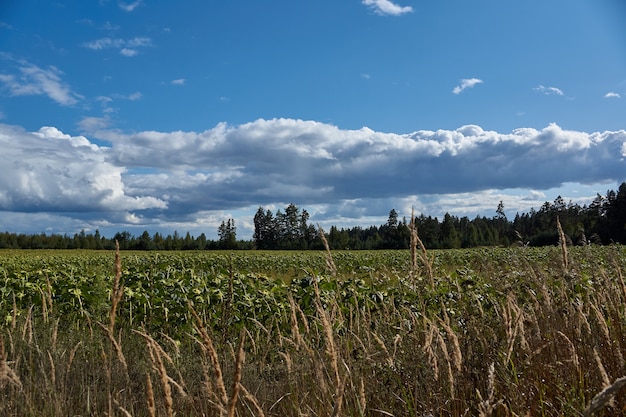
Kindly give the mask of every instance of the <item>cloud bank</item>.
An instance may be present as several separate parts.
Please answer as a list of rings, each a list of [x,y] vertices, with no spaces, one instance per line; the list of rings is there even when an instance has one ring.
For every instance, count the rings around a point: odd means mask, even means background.
[[[167,132],[147,131],[128,134],[106,130],[94,133],[94,137],[107,141],[111,146],[97,146],[85,136],[70,136],[53,127],[44,127],[33,133],[14,126],[0,124],[0,164],[8,169],[0,171],[0,210],[18,213],[81,213],[99,221],[123,225],[155,222],[181,223],[217,212],[294,202],[300,206],[324,205],[325,216],[367,216],[366,210],[358,205],[361,200],[397,201],[424,196],[461,194],[466,201],[479,205],[480,193],[486,190],[513,188],[543,190],[571,182],[592,183],[623,180],[626,169],[626,130],[588,133],[564,130],[554,123],[540,130],[524,128],[505,133],[483,130],[480,126],[468,125],[455,130],[421,131],[405,134],[377,132],[370,129],[346,130],[324,123],[291,119],[270,119],[234,126],[223,123],[203,132]]]

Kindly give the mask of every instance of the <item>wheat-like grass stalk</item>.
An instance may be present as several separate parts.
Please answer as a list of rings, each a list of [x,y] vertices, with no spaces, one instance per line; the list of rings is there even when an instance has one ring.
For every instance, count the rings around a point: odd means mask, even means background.
[[[387,348],[384,342],[376,333],[372,331],[371,334],[373,337],[376,343],[381,347],[385,354],[386,358],[387,364],[389,367],[393,367],[394,363],[394,361]]]
[[[255,410],[257,417],[265,417],[265,415],[255,396],[250,393],[242,384],[238,384],[241,391],[242,396],[252,404]]]
[[[506,324],[505,328],[507,336],[507,354],[505,359],[505,363],[509,363],[511,357],[515,346],[515,341],[519,338],[521,347],[529,352],[530,347],[525,337],[523,321],[524,317],[524,312],[514,301],[513,297],[509,296],[507,299],[507,303],[502,310],[502,314]]]
[[[343,400],[345,388],[347,382],[348,376],[346,374],[338,386],[337,385],[335,396],[333,408],[331,415],[331,417],[335,417],[340,416],[343,405]]]
[[[245,359],[244,347],[246,331],[242,330],[240,335],[240,339],[237,353],[235,363],[235,372],[234,374],[231,395],[228,402],[227,415],[229,417],[234,417],[235,415],[237,401],[241,386],[242,367]]]
[[[427,329],[425,337],[424,347],[423,348],[428,355],[429,361],[433,371],[435,381],[437,381],[439,377],[439,373],[438,360],[433,347],[435,342],[435,336],[439,331],[437,327],[429,320],[425,317],[425,324]]]
[[[451,357],[449,353],[448,348],[441,334],[437,328],[436,337],[439,346],[442,351],[447,364],[448,378],[451,399],[455,399],[455,378],[453,370],[453,366],[454,361]]]
[[[337,274],[337,269],[332,256],[328,242],[325,235],[324,231],[318,223],[318,233],[326,251],[326,265],[330,272],[333,276]]]
[[[205,328],[201,319],[193,308],[191,304],[189,304],[189,309],[193,316],[196,322],[195,328],[202,338],[202,343],[201,345],[208,355],[213,367],[213,371],[215,378],[215,382],[218,392],[218,397],[223,405],[228,404],[228,397],[225,386],[221,367],[219,361],[219,357],[215,348],[212,340]]]
[[[181,383],[179,383],[169,376],[163,358],[169,363],[173,365],[174,363],[172,359],[159,344],[156,340],[146,333],[136,330],[132,330],[141,336],[145,339],[153,367],[160,379],[165,398],[164,399],[168,416],[175,414],[173,408],[172,385],[176,388],[180,396],[184,398],[188,396],[181,384],[184,384],[180,370],[178,373]]]
[[[55,321],[55,322],[52,328],[51,337],[51,347],[53,351],[56,350],[56,346],[58,337],[58,330],[60,319],[60,318]]]
[[[591,327],[589,322],[587,319],[587,315],[583,312],[582,307],[582,303],[575,303],[577,311],[577,314],[579,326],[585,329],[587,335],[591,335],[592,333]]]
[[[604,338],[606,343],[610,346],[612,343],[611,339],[610,332],[605,319],[603,315],[598,308],[595,302],[591,302],[590,305],[602,334]]]
[[[594,414],[599,411],[606,406],[611,403],[616,394],[620,392],[626,385],[626,376],[622,376],[614,381],[614,383],[607,386],[594,397],[589,405],[584,411],[584,417],[590,417]]]
[[[446,321],[439,319],[448,337],[451,342],[453,348],[451,357],[455,368],[459,373],[462,369],[462,362],[463,362],[461,349],[458,337],[454,331]]]
[[[557,331],[558,336],[559,335],[567,342],[571,357],[571,361],[576,367],[578,371],[580,366],[580,365],[578,356],[574,345],[570,338],[562,332],[561,331]]]
[[[155,403],[154,392],[151,377],[149,371],[146,374],[146,396],[147,394],[146,403],[147,407],[150,417],[156,417],[156,408]]]
[[[111,292],[111,307],[109,317],[109,325],[110,333],[114,333],[114,329],[117,313],[118,305],[123,295],[124,291],[124,286],[121,280],[122,272],[121,259],[120,254],[119,243],[116,239],[115,244],[115,273],[112,291]]]
[[[361,377],[359,381],[359,386],[358,401],[359,411],[361,416],[365,415],[365,414],[367,407],[367,402],[366,397],[365,386],[363,377]]]
[[[412,249],[415,244],[420,247],[420,256],[426,270],[430,285],[434,288],[434,276],[432,267],[433,259],[429,258],[428,253],[425,246],[419,236],[412,212],[412,222],[411,233]]]
[[[319,287],[316,280],[314,284],[315,296],[315,305],[321,321],[326,341],[326,353],[330,361],[331,368],[334,374],[335,386],[336,388],[341,384],[341,380],[338,363],[338,352],[335,344],[334,333],[327,314],[322,305],[319,289]]]
[[[31,344],[33,343],[33,311],[34,305],[31,305],[28,311],[22,330],[22,341],[26,340],[26,336],[28,335],[28,343]]]
[[[303,345],[306,345],[303,340],[302,336],[300,332],[297,318],[296,313],[296,307],[294,299],[293,301],[293,296],[289,293],[287,298],[290,306],[290,318],[291,330],[292,334],[295,339],[296,346],[299,347]]]
[[[622,271],[618,263],[613,258],[612,263],[616,271],[618,277],[618,281],[620,285],[621,290],[623,299],[623,302],[626,302],[626,284],[625,284],[623,276]]]
[[[68,362],[66,368],[66,373],[69,373],[72,364],[78,349],[81,345],[84,342],[80,341],[76,343],[76,344],[72,349],[69,354],[68,358]]]
[[[55,389],[56,391],[56,369],[55,362],[49,349],[47,352],[48,359],[50,364],[50,375],[51,385],[54,391]]]
[[[565,235],[560,222],[559,216],[557,216],[556,221],[557,228],[559,236],[559,244],[561,249],[563,266],[565,273],[568,269],[569,260],[568,262],[568,256],[567,243]]]
[[[8,366],[9,362],[7,362],[8,356],[4,348],[4,342],[2,337],[0,337],[0,388],[4,388],[6,382],[13,385],[17,386],[21,391],[22,387],[22,384],[18,376],[13,369]]]
[[[159,377],[163,391],[165,405],[168,417],[173,417],[174,415],[172,391],[169,378],[161,355],[159,349],[154,347],[155,341],[151,339],[148,343],[149,350],[153,365]]]
[[[495,397],[495,363],[492,362],[488,369],[488,381],[487,398],[483,398],[482,394],[478,389],[476,390],[479,401],[479,417],[488,417],[492,415],[496,407],[503,403],[503,400],[500,400],[494,403]]]
[[[599,371],[603,382],[603,386],[606,387],[610,386],[611,384],[607,371],[602,362],[602,360],[596,348],[594,346],[593,350],[594,358]]]
[[[109,340],[115,351],[118,359],[123,366],[126,372],[128,369],[128,365],[121,347],[121,344],[117,341],[112,332],[112,329],[99,322],[96,323],[102,328],[105,335]]]
[[[412,206],[410,225],[409,223],[410,235],[410,242],[411,264],[411,271],[415,271],[417,267],[417,249],[418,241],[417,243],[418,238],[416,229],[414,213],[414,209]]]
[[[115,399],[113,401],[114,403],[122,413],[125,417],[132,417],[132,414],[127,410]]]

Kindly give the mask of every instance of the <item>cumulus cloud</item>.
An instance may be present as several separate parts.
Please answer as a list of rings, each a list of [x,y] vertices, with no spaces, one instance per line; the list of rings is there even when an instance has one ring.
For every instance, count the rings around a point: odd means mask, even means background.
[[[186,81],[184,78],[179,78],[181,79],[175,79],[171,81],[171,84],[176,85],[184,85]]]
[[[408,6],[400,6],[396,4],[389,0],[363,0],[362,3],[372,9],[376,13],[380,15],[391,15],[398,16],[404,14],[409,13],[413,11],[412,7]]]
[[[11,72],[4,72],[0,73],[0,83],[9,94],[13,96],[36,95],[44,95],[61,105],[68,106],[78,103],[83,97],[72,91],[70,87],[62,78],[63,72],[53,66],[46,68],[42,68],[27,61],[13,58],[3,53],[0,57],[12,65],[9,65]]]
[[[534,90],[546,95],[554,95],[563,96],[564,92],[560,89],[555,87],[546,87],[542,85],[540,85],[536,87],[535,86]]]
[[[609,92],[604,95],[604,98],[621,98],[620,94],[613,92]]]
[[[460,80],[461,84],[457,86],[452,90],[453,94],[459,94],[463,91],[468,88],[472,88],[476,85],[484,82],[483,81],[483,80],[475,78],[470,78],[472,79],[464,79]]]
[[[504,189],[546,190],[570,182],[598,183],[604,181],[621,181],[626,170],[626,131],[584,132],[564,130],[554,123],[542,129],[522,128],[506,133],[485,130],[473,124],[453,130],[423,130],[405,134],[378,132],[367,128],[348,130],[324,123],[291,119],[259,120],[237,126],[222,123],[203,132],[169,132],[147,131],[132,133],[101,129],[96,137],[111,145],[100,148],[84,136],[72,137],[50,127],[31,133],[6,125],[0,125],[1,165],[9,168],[0,173],[0,209],[18,211],[63,211],[106,212],[108,217],[127,215],[143,224],[154,222],[182,223],[202,217],[201,213],[229,210],[240,210],[292,202],[305,207],[317,207],[322,216],[370,215],[357,207],[359,203],[377,201],[388,212],[394,202],[410,201],[421,204],[428,215],[454,199],[456,206],[479,210],[496,204],[484,200],[486,193]],[[535,206],[541,191],[529,191],[517,200],[517,207]],[[446,196],[446,201],[425,201],[426,196]],[[97,120],[84,119],[84,123],[103,128]]]
[[[36,132],[27,132],[20,128],[0,124],[0,145],[3,151],[0,157],[0,163],[5,169],[0,172],[0,209],[4,211],[25,212],[123,212],[146,209],[163,209],[167,206],[165,202],[157,197],[127,193],[122,177],[126,168],[107,162],[107,148],[100,148],[82,136],[70,136],[53,127],[43,127]]]

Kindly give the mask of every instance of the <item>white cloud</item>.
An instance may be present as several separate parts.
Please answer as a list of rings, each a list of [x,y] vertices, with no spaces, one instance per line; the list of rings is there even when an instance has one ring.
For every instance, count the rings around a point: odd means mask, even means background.
[[[77,123],[78,128],[83,132],[95,132],[104,129],[108,128],[111,124],[111,120],[107,117],[85,117]],[[108,108],[105,108],[105,113],[109,113]]]
[[[175,79],[171,81],[171,84],[176,85],[184,85],[186,81],[184,78],[179,78],[181,79]]]
[[[131,93],[131,94],[127,96],[127,99],[131,101],[135,101],[140,100],[143,96],[141,92],[134,92],[136,93]]]
[[[107,118],[84,118],[80,126],[108,142],[111,147],[98,147],[85,137],[68,135],[50,126],[30,134],[18,128],[0,124],[0,165],[8,168],[0,173],[0,210],[27,211],[84,212],[85,217],[119,223],[118,230],[134,223],[192,225],[209,212],[256,209],[258,205],[280,207],[292,201],[302,207],[319,209],[316,220],[357,216],[362,220],[410,202],[426,214],[435,214],[442,210],[459,215],[488,209],[494,211],[504,189],[528,190],[517,198],[504,201],[507,207],[520,209],[540,205],[543,191],[569,182],[598,183],[604,181],[621,181],[626,170],[626,130],[588,133],[564,130],[554,123],[543,129],[523,128],[506,133],[485,130],[475,125],[466,125],[454,130],[418,131],[408,134],[378,132],[370,129],[346,130],[324,123],[290,119],[259,120],[237,126],[222,123],[203,132],[168,132],[146,131],[131,134],[107,129]]]
[[[0,159],[0,164],[8,169],[0,171],[0,210],[6,211],[47,212],[122,212],[146,209],[166,209],[166,203],[157,197],[141,195],[132,195],[127,193],[122,178],[125,169],[107,161],[107,148],[100,148],[82,136],[70,136],[53,127],[42,127],[38,132],[27,132],[22,129],[0,124],[0,144],[3,149]]]
[[[524,200],[531,201],[535,201],[540,203],[545,202],[546,197],[545,193],[537,190],[529,190],[529,191],[528,195],[523,197]]]
[[[125,43],[125,41],[121,39],[106,38],[102,38],[92,41],[83,43],[82,46],[91,49],[96,50],[100,50],[114,47],[117,48],[123,46]]]
[[[115,25],[108,21],[102,26],[103,31],[104,30],[111,31],[116,31],[120,29],[120,27],[119,25]]]
[[[621,98],[620,94],[613,92],[609,92],[604,95],[604,98]]]
[[[376,13],[380,15],[392,15],[396,16],[412,12],[413,11],[412,7],[408,6],[400,6],[394,3],[389,0],[363,0],[362,3],[372,9]]]
[[[72,91],[69,85],[62,80],[63,72],[53,66],[44,69],[39,67],[24,60],[16,60],[11,58],[6,55],[1,56],[8,61],[15,64],[14,73],[0,73],[0,81],[11,96],[38,95],[43,95],[47,96],[54,101],[62,105],[69,106],[78,103],[83,97]]]
[[[453,94],[459,94],[463,91],[468,88],[472,88],[476,85],[484,82],[483,81],[483,80],[475,78],[470,78],[472,79],[464,79],[460,80],[461,84],[457,86],[452,90]]]
[[[153,43],[150,37],[137,37],[129,39],[115,38],[106,37],[83,43],[82,46],[89,49],[95,50],[114,49],[118,49],[122,55],[129,57],[139,54],[137,48],[149,47]]]
[[[625,166],[618,156],[626,139],[626,131],[589,133],[564,130],[553,124],[541,130],[525,128],[506,134],[483,130],[478,126],[465,126],[456,130],[420,131],[409,134],[381,133],[365,128],[358,130],[342,130],[334,126],[317,122],[288,119],[260,120],[235,127],[222,124],[204,132],[157,132],[149,131],[128,135],[111,132],[103,138],[113,143],[111,155],[118,165],[128,168],[150,166],[161,173],[186,171],[205,175],[200,183],[214,188],[213,198],[222,190],[227,194],[242,195],[252,203],[276,199],[287,201],[309,198],[305,189],[324,190],[317,196],[331,200],[404,194],[409,189],[429,193],[477,190],[500,186],[541,188],[545,186],[585,178],[587,182],[621,176]],[[189,191],[184,196],[178,191],[168,189],[160,192],[183,200],[208,198],[209,192]],[[158,189],[169,181],[156,176],[153,186]],[[560,161],[558,168],[554,163],[556,156]],[[186,182],[191,187],[196,181]],[[141,187],[149,188],[146,182]]]
[[[131,12],[139,6],[142,5],[143,1],[142,0],[138,0],[136,1],[131,3],[119,2],[118,4],[120,8],[121,9],[126,12]]]
[[[542,85],[536,86],[533,90],[537,91],[546,95],[554,95],[563,96],[564,94],[562,90],[558,88],[554,87],[546,87]]]
[[[121,54],[128,57],[132,57],[138,54],[138,51],[134,49],[124,48],[123,47],[120,51]]]

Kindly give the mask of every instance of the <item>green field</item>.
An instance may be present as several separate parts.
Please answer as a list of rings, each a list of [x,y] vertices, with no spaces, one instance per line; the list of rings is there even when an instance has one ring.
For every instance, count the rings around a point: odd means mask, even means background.
[[[0,251],[0,416],[219,416],[428,416],[582,416],[596,394],[626,373],[626,288],[622,271],[626,270],[626,248],[619,246],[587,246],[566,248],[492,248],[424,252],[414,261],[409,251],[360,251],[310,252],[121,252],[118,273],[114,251]],[[618,395],[595,415],[624,415],[626,400]]]

